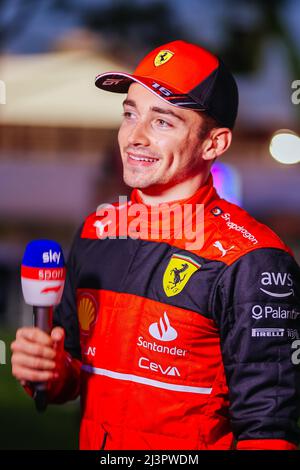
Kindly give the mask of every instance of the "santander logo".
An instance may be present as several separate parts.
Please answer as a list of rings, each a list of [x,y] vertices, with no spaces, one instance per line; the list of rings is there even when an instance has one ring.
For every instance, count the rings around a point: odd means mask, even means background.
[[[149,332],[152,337],[159,340],[164,341],[172,341],[176,339],[178,335],[177,331],[171,326],[166,312],[164,312],[163,318],[159,318],[159,322],[152,323],[149,328]]]

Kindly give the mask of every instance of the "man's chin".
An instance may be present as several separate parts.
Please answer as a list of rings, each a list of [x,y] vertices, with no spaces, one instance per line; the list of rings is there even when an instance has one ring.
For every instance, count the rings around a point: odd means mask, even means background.
[[[132,178],[125,175],[123,177],[124,183],[128,186],[132,188],[140,189],[144,189],[148,188],[149,190],[152,186],[156,186],[156,183],[152,181],[144,181],[138,178]]]

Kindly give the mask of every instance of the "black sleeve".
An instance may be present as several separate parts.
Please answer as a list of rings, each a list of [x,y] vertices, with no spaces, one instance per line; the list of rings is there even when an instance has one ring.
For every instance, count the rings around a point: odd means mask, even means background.
[[[77,245],[80,238],[80,234],[82,230],[82,225],[74,237],[74,238],[66,266],[67,267],[66,280],[61,302],[54,312],[53,321],[53,326],[60,326],[64,328],[66,336],[65,339],[65,350],[69,352],[74,358],[81,360],[81,355],[80,340],[76,301],[76,281],[77,279],[76,272],[78,268],[76,260]]]
[[[225,269],[217,283],[213,299],[212,306],[220,332],[222,353],[227,381],[229,389],[230,411],[233,432],[237,440],[264,439],[283,439],[296,444],[299,440],[299,430],[297,426],[299,415],[300,395],[299,391],[300,379],[299,365],[293,364],[292,357],[293,352],[292,343],[300,337],[300,270],[294,259],[287,253],[278,249],[265,248],[255,250],[243,256],[232,265]]]

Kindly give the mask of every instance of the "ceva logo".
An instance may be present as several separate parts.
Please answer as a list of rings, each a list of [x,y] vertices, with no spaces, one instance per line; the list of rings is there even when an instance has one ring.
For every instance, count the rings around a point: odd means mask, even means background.
[[[172,341],[176,339],[178,335],[177,331],[171,326],[166,312],[164,312],[163,318],[160,318],[159,322],[152,323],[149,328],[149,332],[152,337],[159,340],[164,341]]]
[[[176,376],[180,376],[180,373],[176,366],[167,366],[165,369],[161,364],[151,361],[147,358],[145,357],[141,357],[138,364],[140,368],[151,370],[151,371],[160,373],[163,375]]]

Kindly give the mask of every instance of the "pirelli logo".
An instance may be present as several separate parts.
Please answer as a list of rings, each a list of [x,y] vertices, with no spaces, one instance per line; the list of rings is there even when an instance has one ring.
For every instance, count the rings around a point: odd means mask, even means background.
[[[251,336],[254,337],[280,337],[284,336],[284,329],[282,328],[253,328],[252,331]]]

